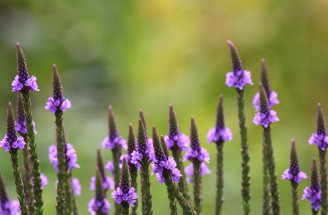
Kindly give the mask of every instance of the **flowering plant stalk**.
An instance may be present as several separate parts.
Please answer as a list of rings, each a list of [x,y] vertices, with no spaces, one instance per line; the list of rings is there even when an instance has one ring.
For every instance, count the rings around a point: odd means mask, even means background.
[[[15,79],[12,84],[13,88],[12,92],[18,91],[23,94],[23,99],[26,117],[26,122],[28,141],[29,150],[32,167],[33,191],[36,210],[36,215],[43,215],[43,202],[42,198],[41,177],[37,150],[36,147],[34,130],[32,116],[30,94],[33,91],[39,91],[36,81],[36,77],[32,76],[31,78],[29,75],[27,66],[25,56],[21,48],[19,43],[17,43],[16,55],[17,67],[17,71],[18,75],[16,75]]]
[[[232,71],[226,75],[226,83],[228,87],[235,87],[237,94],[238,114],[240,131],[241,139],[241,144],[242,166],[242,183],[241,181],[242,189],[241,187],[243,201],[244,215],[250,214],[251,208],[250,204],[251,194],[250,168],[249,161],[250,159],[248,141],[246,120],[245,113],[245,108],[244,87],[247,83],[253,85],[250,72],[243,69],[241,61],[237,49],[231,41],[228,41],[228,43],[230,50],[231,57]]]

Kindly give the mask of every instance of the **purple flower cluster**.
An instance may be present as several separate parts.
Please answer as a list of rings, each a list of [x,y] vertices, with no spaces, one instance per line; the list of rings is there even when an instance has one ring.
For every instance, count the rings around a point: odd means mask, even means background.
[[[229,87],[235,87],[239,89],[239,90],[243,90],[244,86],[247,84],[253,85],[253,83],[251,79],[251,74],[249,71],[245,70],[238,70],[236,71],[230,72],[226,74],[226,85]]]
[[[186,180],[188,183],[192,183],[193,181],[193,176],[194,172],[193,163],[189,164],[185,169],[185,173],[189,176]],[[200,176],[202,176],[206,174],[210,174],[211,172],[207,165],[205,163],[201,163],[200,166]]]
[[[67,148],[66,155],[68,159],[68,169],[70,170],[74,168],[79,168],[80,166],[76,163],[77,161],[77,155],[75,150],[71,144],[69,143],[66,144]],[[58,167],[57,146],[53,145],[49,147],[49,157],[50,163],[52,163],[54,167],[54,168],[58,173]]]
[[[112,161],[108,161],[108,162],[105,167],[107,170],[108,171],[113,175],[114,175],[114,165]]]
[[[169,135],[169,136],[166,135],[164,139],[167,145],[167,147],[170,151],[175,145],[181,150],[179,151],[187,151],[190,142],[188,136],[182,133],[179,133],[173,136]]]
[[[296,167],[295,169],[293,168],[288,168],[290,169],[286,169],[282,175],[282,180],[289,180],[293,181],[297,183],[298,183],[302,182],[300,181],[307,178],[307,175],[303,172],[301,172],[298,168],[298,171]]]
[[[279,100],[277,98],[278,96],[276,92],[275,91],[271,91],[269,95],[267,95],[268,101],[268,107],[271,108],[276,104],[279,104]],[[259,93],[256,93],[256,94],[253,99],[253,102],[252,103],[256,110],[256,111],[260,111],[260,97]]]
[[[135,204],[136,200],[138,197],[134,187],[130,187],[126,189],[122,189],[121,187],[116,187],[118,188],[114,191],[113,191],[111,195],[114,199],[117,205],[122,203],[122,201],[127,202],[130,206],[134,207],[134,202]]]
[[[207,135],[208,143],[222,141],[224,142],[232,140],[232,134],[230,129],[228,128],[222,127],[224,128],[213,127],[215,128],[210,129]]]
[[[309,141],[308,139],[309,144],[314,144],[318,146],[322,151],[326,150],[326,149],[328,145],[328,137],[326,133],[325,132],[321,133],[316,132],[318,133],[313,133],[309,139]]]
[[[116,136],[116,137],[112,139],[112,138],[107,137],[103,140],[102,145],[103,148],[108,148],[112,150],[116,147],[116,145],[120,148],[128,149],[127,148],[127,144],[126,140],[125,140],[120,136]]]
[[[156,160],[155,155],[153,143],[153,140],[150,138],[148,138],[147,141],[147,145],[146,149],[141,149],[140,146],[139,148],[137,143],[137,149],[132,152],[129,158],[128,156],[127,159],[128,163],[133,164],[138,170],[141,166],[141,161],[143,157],[143,153],[146,157],[147,155],[151,162]]]
[[[56,113],[58,110],[65,111],[69,108],[71,108],[71,104],[70,100],[66,99],[63,97],[59,97],[55,99],[54,97],[49,97],[45,107],[47,109],[52,113]]]
[[[16,75],[14,80],[12,83],[13,89],[12,87],[12,92],[18,91],[22,91],[24,87],[28,88],[29,90],[29,92],[35,91],[39,91],[38,86],[36,82],[37,78],[35,76],[29,77],[29,75],[27,71],[22,72],[18,71],[18,75]]]
[[[131,157],[127,158],[127,162],[130,164],[134,165],[137,169],[141,168],[141,160],[143,156],[142,154],[137,151],[133,151],[131,154]]]
[[[89,211],[91,215],[97,215],[95,214],[100,213],[104,215],[108,215],[109,214],[111,205],[110,205],[109,201],[105,198],[98,199],[92,198],[94,199],[91,199],[88,205],[88,211]]]
[[[19,149],[23,149],[25,145],[24,138],[22,137],[18,137],[16,133],[11,133],[13,134],[6,134],[2,140],[0,142],[0,147],[4,148],[4,152],[5,150],[6,152],[12,149],[12,148]]]
[[[165,179],[163,175],[164,168],[170,171],[172,176],[173,181],[177,183],[179,182],[181,176],[182,176],[180,172],[176,167],[176,163],[174,159],[171,157],[167,158],[169,159],[164,158],[162,159],[157,159],[152,165],[152,170],[153,168],[152,174],[156,173],[156,178],[158,179],[159,183],[161,183],[165,182]]]
[[[20,205],[19,201],[15,200],[10,201],[8,200],[4,201],[6,202],[1,202],[0,210],[0,214],[3,215],[20,215],[21,213],[20,209]]]
[[[311,188],[307,187],[304,189],[304,193],[302,197],[302,200],[308,199],[309,200],[311,204],[311,208],[312,208],[316,211],[318,211],[320,207],[321,203],[321,189],[314,189],[312,186]]]
[[[25,116],[23,117],[25,118],[23,118],[19,116],[18,117],[18,118],[15,122],[15,127],[17,132],[21,134],[27,134],[27,130]],[[36,133],[37,135],[37,131],[35,129],[35,122],[33,121],[32,123],[35,135]]]
[[[193,161],[194,159],[198,159],[199,162],[203,162],[204,161],[208,163],[210,159],[209,154],[206,149],[202,148],[199,147],[195,149],[195,147],[193,150],[193,147],[190,147],[186,153],[185,156],[184,161],[189,160],[189,161]]]
[[[107,176],[103,178],[102,179],[102,186],[104,190],[109,190],[109,189],[113,190],[115,186],[115,182],[114,181],[111,177]],[[94,177],[91,178],[90,188],[91,190],[95,190],[96,188],[96,178]]]
[[[267,110],[262,110],[256,114],[253,120],[253,123],[257,125],[261,124],[262,126],[266,128],[268,127],[270,123],[272,123],[276,121],[279,121],[279,119],[276,112],[272,110],[266,109]]]

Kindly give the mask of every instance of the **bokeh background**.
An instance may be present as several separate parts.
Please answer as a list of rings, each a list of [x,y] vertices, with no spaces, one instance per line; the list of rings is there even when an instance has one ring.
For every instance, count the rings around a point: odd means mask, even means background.
[[[30,74],[37,76],[40,90],[32,95],[34,121],[36,122],[38,148],[42,172],[48,176],[49,184],[44,190],[45,214],[55,214],[55,188],[56,174],[48,160],[48,147],[55,143],[54,116],[43,107],[51,93],[51,80],[52,64],[56,64],[62,76],[65,96],[72,100],[72,108],[65,113],[65,124],[68,142],[72,143],[77,151],[80,169],[75,169],[73,175],[79,178],[83,187],[82,196],[77,197],[80,214],[87,214],[87,204],[94,194],[89,189],[89,182],[95,171],[95,153],[107,133],[107,105],[113,105],[121,135],[126,138],[130,121],[136,131],[139,108],[143,109],[150,127],[155,123],[160,134],[168,134],[168,104],[172,103],[178,115],[181,131],[189,135],[190,116],[194,116],[199,129],[201,143],[210,153],[212,174],[203,177],[204,214],[213,214],[215,197],[215,144],[206,144],[206,133],[215,124],[215,111],[219,94],[223,94],[225,99],[226,125],[233,131],[234,139],[225,144],[225,188],[223,214],[228,215],[242,214],[242,205],[240,192],[241,168],[240,144],[235,91],[225,86],[225,73],[231,70],[227,40],[232,40],[239,49],[245,69],[251,71],[254,86],[246,86],[246,110],[251,158],[252,202],[252,214],[261,214],[262,158],[262,141],[261,128],[251,123],[255,112],[251,104],[254,95],[258,89],[260,59],[265,58],[270,73],[272,89],[279,94],[280,104],[274,107],[281,121],[272,126],[274,153],[279,177],[289,165],[289,148],[291,139],[295,138],[299,153],[301,169],[309,174],[312,157],[317,156],[317,147],[308,145],[307,140],[315,129],[315,114],[317,102],[321,102],[324,109],[328,114],[328,74],[328,36],[327,17],[328,2],[323,0],[308,1],[304,0],[277,1],[247,0],[228,1],[170,0],[137,1],[87,0],[72,1],[28,0],[1,0],[0,5],[0,81],[0,134],[5,135],[5,115],[7,103],[15,100],[16,94],[11,92],[11,82],[16,74],[15,43],[20,42],[26,55]],[[153,211],[157,215],[169,215],[166,187],[152,176]],[[8,152],[0,151],[0,169],[5,175],[11,199],[16,198]],[[286,215],[291,213],[289,181],[278,181],[281,193],[282,210]],[[301,214],[310,214],[309,201],[300,201]],[[305,179],[300,185],[300,196],[310,181]],[[111,152],[107,149],[103,150],[106,161],[111,159]]]

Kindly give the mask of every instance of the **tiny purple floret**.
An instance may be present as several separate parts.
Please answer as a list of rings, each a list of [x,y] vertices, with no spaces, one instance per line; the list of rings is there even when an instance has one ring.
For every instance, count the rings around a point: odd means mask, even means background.
[[[309,141],[308,139],[309,144],[313,144],[313,143],[319,147],[322,151],[325,151],[328,145],[328,136],[324,133],[320,134],[316,133],[313,133],[309,139]]]
[[[14,81],[12,83],[13,89],[12,87],[12,92],[18,91],[22,91],[25,85],[29,90],[29,92],[35,91],[39,91],[37,83],[37,78],[34,76],[30,77],[28,76],[26,80],[26,78],[22,78],[18,75],[16,75]]]
[[[309,188],[310,187],[307,187],[304,189],[304,193],[302,197],[302,200],[308,199],[309,200],[311,204],[311,208],[312,208],[316,211],[318,211],[320,207],[321,203],[321,189],[318,190]]]
[[[23,149],[25,146],[24,138],[22,137],[17,137],[17,135],[15,134],[10,137],[6,134],[2,140],[0,142],[0,147],[4,148],[5,153],[13,148],[18,149]]]
[[[172,180],[176,183],[178,183],[180,179],[181,175],[180,171],[176,168],[176,164],[175,160],[171,157],[170,157],[165,161],[166,160],[160,161],[156,160],[152,165],[152,174],[155,174],[156,172],[156,178],[158,179],[159,183],[161,183],[165,182],[165,179],[163,174],[164,168],[165,168],[170,171],[172,176]]]
[[[67,143],[67,150],[66,155],[68,159],[68,169],[70,170],[74,168],[79,168],[80,166],[76,163],[77,161],[77,155],[75,150],[73,146],[69,143]],[[57,150],[57,146],[55,145],[53,145],[49,147],[49,157],[50,163],[52,163],[54,167],[54,168],[58,173],[58,165]]]
[[[268,107],[271,109],[275,104],[279,104],[279,100],[277,98],[278,96],[276,92],[274,91],[272,91],[268,97]],[[253,102],[252,103],[256,110],[256,111],[260,111],[260,98],[259,93],[256,93],[253,99]]]
[[[99,212],[104,215],[108,215],[109,214],[111,205],[110,205],[109,201],[105,198],[100,199],[100,200],[94,198],[92,199],[91,199],[88,205],[88,211],[89,211],[91,215],[96,215],[98,211]]]
[[[164,138],[165,141],[167,145],[167,147],[170,151],[175,144],[176,142],[176,146],[181,150],[179,151],[187,151],[190,142],[188,136],[182,133],[179,133],[172,137],[169,135],[168,137],[167,134]]]
[[[207,135],[208,143],[221,141],[224,142],[232,140],[232,134],[230,129],[225,127],[221,129],[216,127],[210,129]]]
[[[76,178],[72,178],[72,186],[73,194],[76,196],[80,196],[81,194],[81,186],[79,180]]]
[[[244,86],[247,84],[253,85],[251,78],[251,74],[249,71],[245,70],[240,70],[242,71],[236,71],[227,73],[226,76],[226,85],[229,87],[235,87],[239,89],[239,90],[243,90]]]
[[[109,190],[109,189],[113,190],[115,186],[115,182],[114,181],[111,177],[107,176],[104,178],[102,178],[102,185],[104,190]],[[91,178],[90,188],[91,190],[95,190],[96,178],[94,177]]]
[[[193,176],[194,172],[193,163],[189,164],[185,169],[185,172],[189,177],[186,178],[187,183],[192,183],[193,181]],[[200,176],[202,176],[206,174],[210,174],[211,172],[207,165],[204,162],[200,164]]]
[[[296,183],[300,183],[302,180],[307,178],[307,175],[303,172],[300,171],[296,172],[293,174],[291,170],[290,172],[290,169],[286,169],[282,175],[282,180],[288,180],[296,182]]]
[[[269,110],[265,112],[265,113],[261,111],[257,113],[256,114],[253,120],[253,123],[257,125],[261,124],[262,126],[266,128],[268,127],[270,123],[272,123],[276,121],[279,121],[279,119],[276,112],[272,110]]]
[[[56,113],[58,110],[65,111],[69,108],[71,108],[71,104],[70,100],[66,99],[63,97],[56,99],[52,98],[54,97],[49,97],[45,107],[45,109],[47,109],[52,113]]]
[[[134,207],[134,204],[138,198],[138,196],[136,192],[134,187],[130,187],[126,192],[122,192],[124,191],[119,187],[116,187],[118,188],[114,191],[113,191],[111,195],[114,199],[117,205],[122,203],[122,201],[126,202],[132,207]]]
[[[127,144],[126,140],[125,140],[120,136],[118,136],[113,139],[115,140],[110,140],[110,138],[108,137],[105,138],[102,143],[102,147],[104,148],[108,148],[112,150],[116,147],[116,145],[120,148],[128,149],[127,148]]]

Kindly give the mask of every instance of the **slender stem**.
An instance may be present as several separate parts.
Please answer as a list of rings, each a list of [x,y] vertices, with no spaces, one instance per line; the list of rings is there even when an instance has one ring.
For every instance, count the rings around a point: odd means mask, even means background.
[[[291,185],[292,199],[292,203],[291,201],[293,208],[293,215],[298,215],[299,213],[299,208],[298,191],[298,183],[297,183],[293,181],[291,181]]]
[[[129,204],[127,202],[123,201],[121,204],[121,214],[124,215],[129,215]]]
[[[28,215],[28,211],[26,206],[24,190],[23,184],[21,178],[18,162],[18,156],[17,149],[11,149],[10,152],[12,165],[15,182],[16,188],[16,192],[18,195],[18,199],[20,203],[20,208],[22,215]]]
[[[321,213],[322,215],[326,215],[328,214],[327,203],[327,166],[326,155],[326,151],[322,151],[319,147],[320,168],[320,170],[321,182],[320,180],[321,186],[321,202],[322,200],[321,207]]]
[[[29,152],[30,154],[30,158],[32,165],[33,186],[35,206],[37,211],[36,215],[42,215],[43,213],[43,202],[42,197],[41,180],[39,163],[37,151],[36,147],[34,131],[32,119],[31,102],[30,97],[28,92],[24,92],[26,93],[23,93],[23,98],[26,117],[26,121],[28,137],[28,143],[30,148]]]
[[[26,144],[24,149],[22,150],[23,156],[23,166],[22,171],[25,196],[27,205],[29,210],[29,214],[35,214],[35,210],[36,210],[34,205],[32,188],[31,177],[32,173],[31,172],[31,164],[29,158],[29,149],[30,151],[28,144]],[[28,139],[26,134],[22,134],[20,135],[24,138],[24,142],[27,143],[28,143]]]
[[[152,195],[150,191],[150,186],[151,184],[149,178],[149,163],[148,158],[143,158],[141,161],[142,165],[140,170],[141,182],[142,200],[142,211],[143,215],[149,215],[153,214],[152,207]]]
[[[216,143],[217,149],[217,168],[216,175],[217,173],[216,188],[216,200],[215,215],[219,215],[221,213],[223,202],[224,202],[223,195],[224,180],[223,175],[223,147],[224,143],[221,141],[220,141]]]
[[[268,170],[266,162],[266,153],[263,146],[263,179],[262,194],[263,198],[262,209],[262,214],[265,215],[270,215],[270,202],[271,200],[269,184],[270,184],[269,179]]]
[[[113,159],[114,171],[115,190],[119,185],[120,179],[120,169],[119,165],[121,153],[121,149],[117,146],[112,150]],[[115,215],[120,215],[121,213],[121,206],[119,204],[115,204]]]
[[[270,125],[266,128],[263,127],[263,135],[264,143],[266,154],[266,162],[269,174],[270,184],[270,190],[272,199],[271,204],[273,214],[277,215],[281,214],[280,209],[280,197],[277,179],[277,175],[275,173],[275,164],[273,152],[271,136],[271,132]]]
[[[179,189],[183,194],[186,200],[190,201],[190,196],[188,190],[188,186],[186,180],[186,176],[184,170],[184,166],[182,160],[182,154],[178,147],[176,147],[174,146],[172,150],[172,154],[175,161],[176,161],[177,167],[180,172],[182,175],[180,178],[178,185]]]
[[[134,187],[136,190],[137,192],[137,185],[138,185],[137,181],[138,171],[137,173],[137,168],[133,166],[130,166],[130,170],[131,182],[131,187]],[[138,201],[138,200],[137,198],[135,204],[134,202],[134,207],[132,207],[131,215],[137,215]]]
[[[196,214],[201,214],[202,208],[202,201],[201,188],[201,184],[200,167],[200,162],[197,160],[196,159],[193,163],[194,172],[193,176],[194,194],[194,199],[195,211],[198,213]]]
[[[167,188],[169,203],[170,211],[170,215],[177,215],[177,208],[176,204],[175,197],[174,193],[170,192],[168,186]]]
[[[191,215],[195,215],[197,214],[191,206],[189,202],[189,201],[186,200],[183,195],[179,190],[177,185],[175,184],[174,183],[171,177],[171,175],[164,167],[164,171],[163,174],[165,178],[165,183],[167,187],[168,192],[170,192],[172,196],[173,194],[182,208],[182,209],[185,214]]]
[[[313,209],[311,209],[313,215],[317,215],[318,213],[319,212]]]
[[[74,194],[73,193],[73,187],[74,186],[70,186],[70,188],[72,196],[72,214],[74,215],[78,215],[78,213],[79,215],[78,210]],[[68,173],[68,180],[70,183],[72,185],[72,173],[70,170]]]
[[[250,214],[251,206],[250,208],[251,191],[250,172],[250,168],[249,163],[250,157],[248,148],[247,135],[247,130],[246,119],[244,111],[245,111],[244,105],[245,107],[244,100],[244,91],[242,90],[237,89],[237,93],[238,113],[240,130],[241,138],[241,144],[242,166],[242,183],[241,181],[242,189],[242,194],[244,211],[244,215],[246,215]]]

